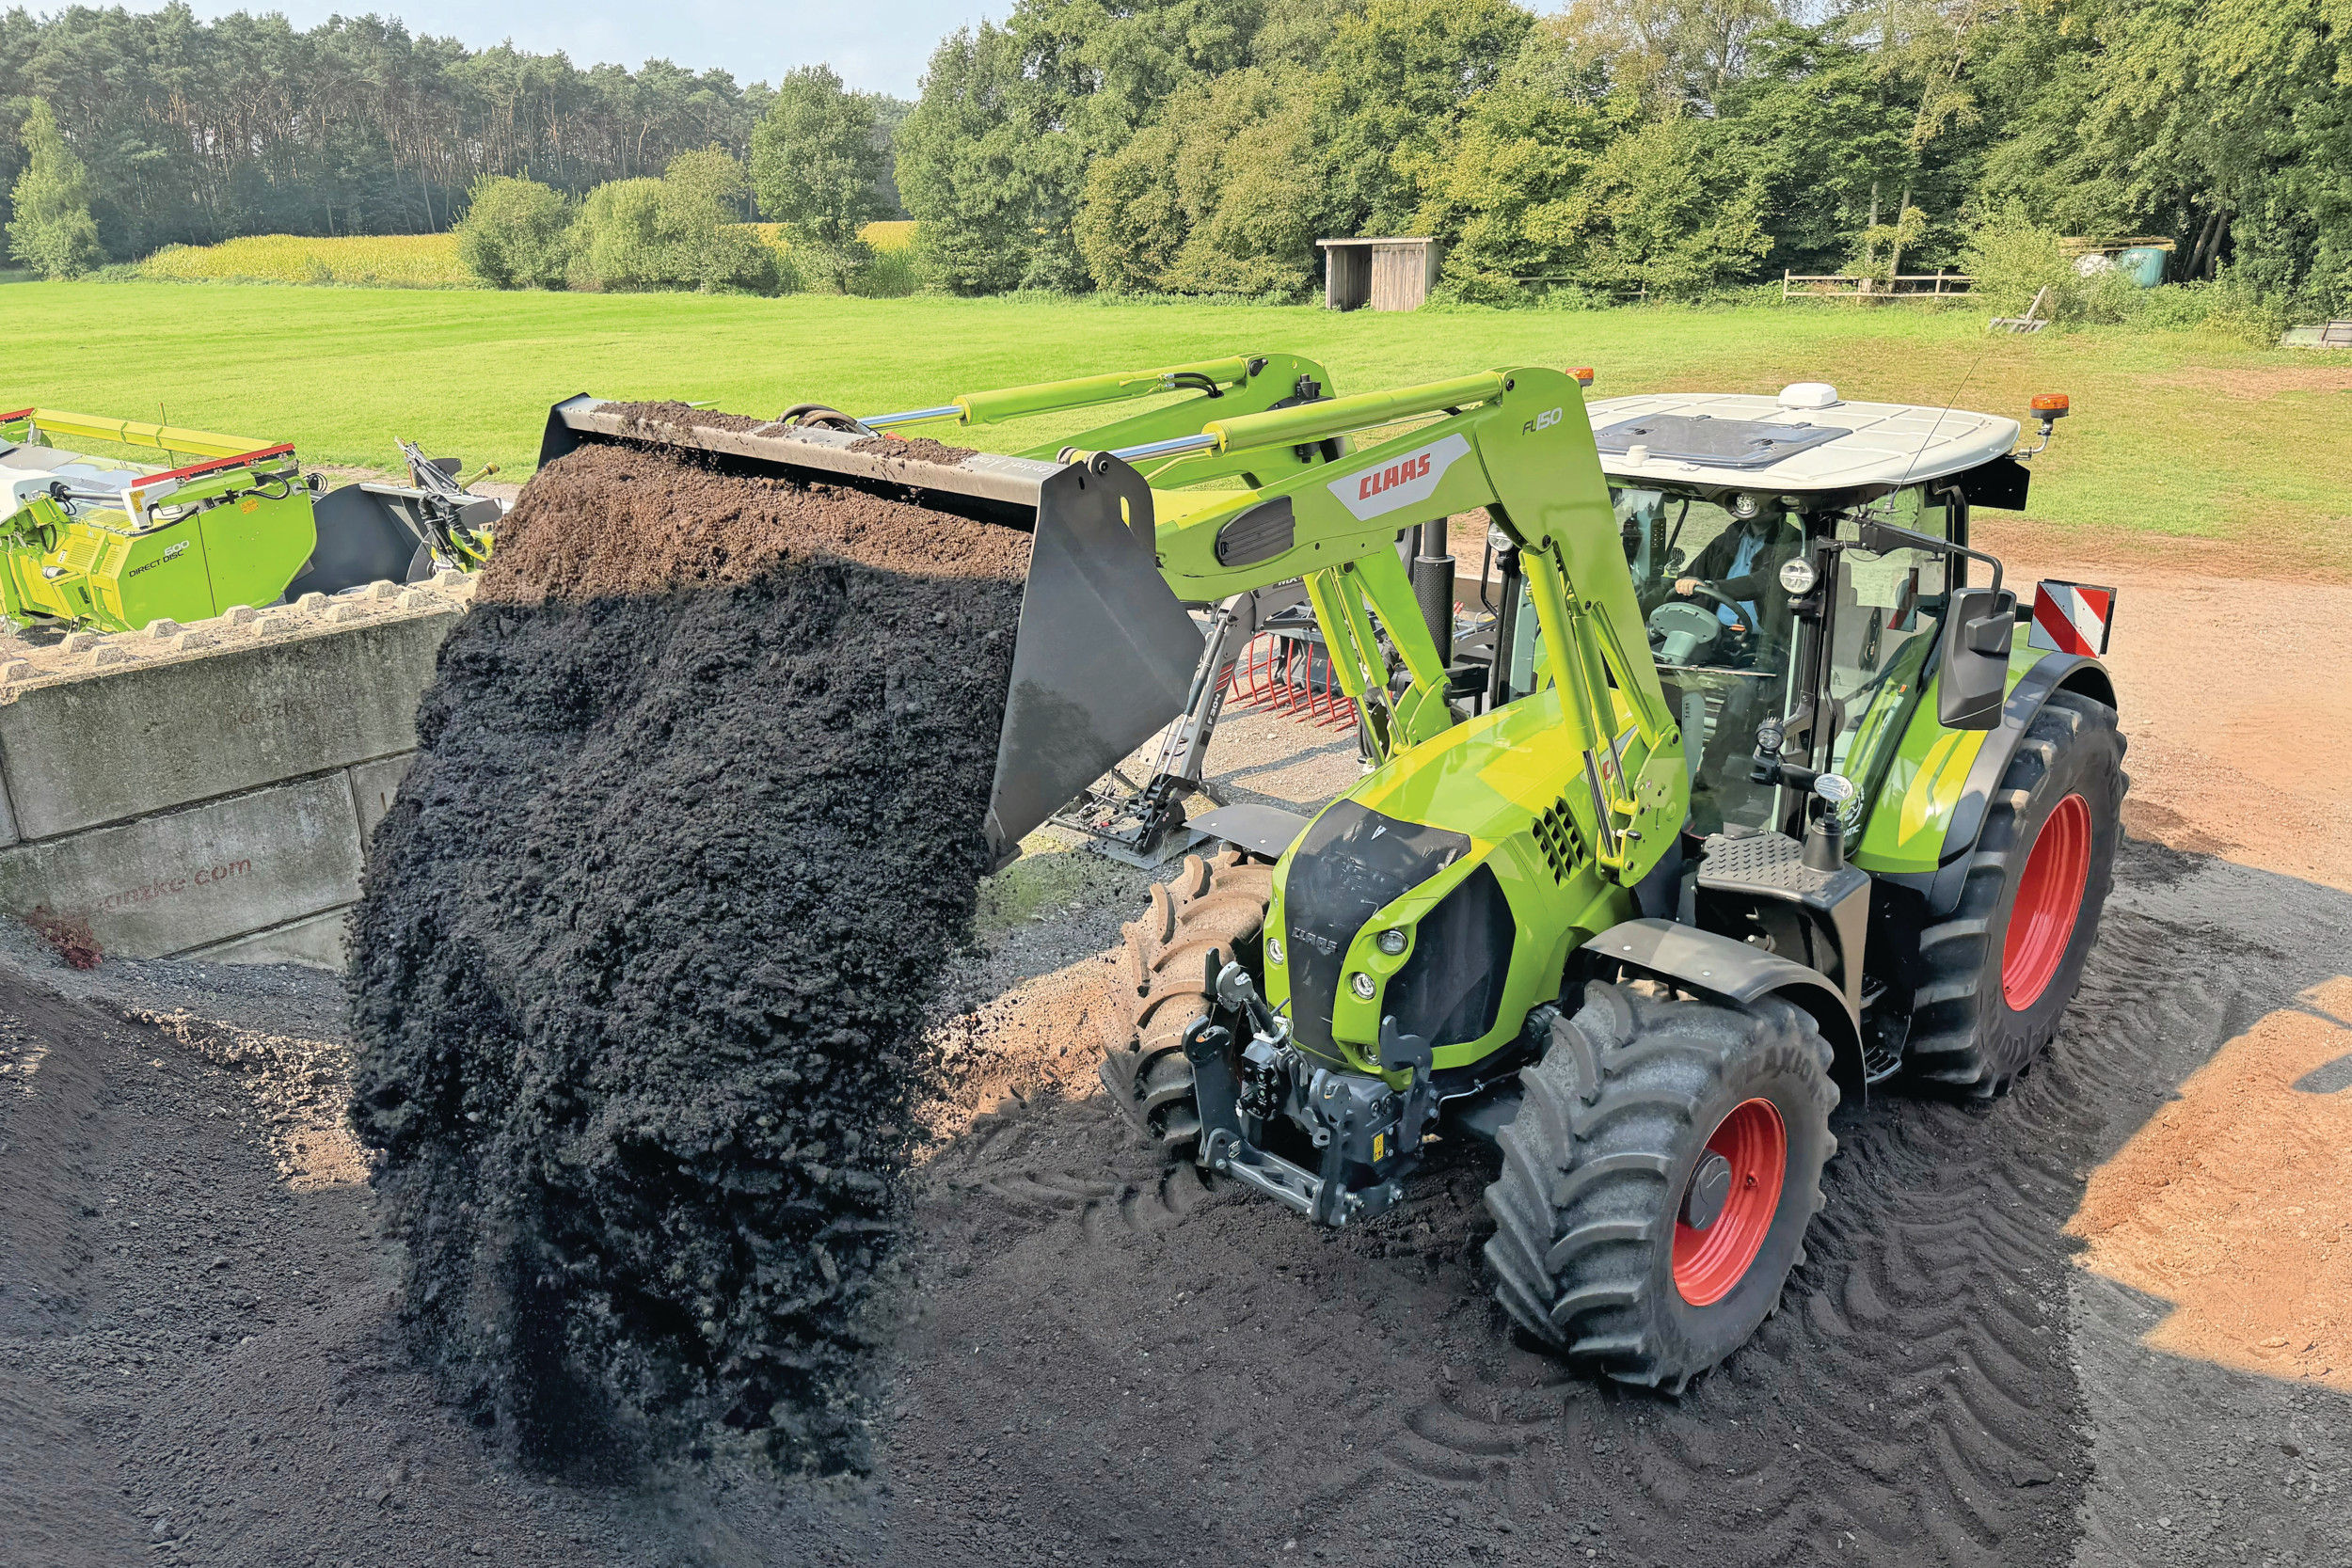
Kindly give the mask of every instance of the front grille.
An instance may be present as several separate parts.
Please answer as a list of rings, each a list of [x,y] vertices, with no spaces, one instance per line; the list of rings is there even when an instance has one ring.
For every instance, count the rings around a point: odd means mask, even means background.
[[[1396,1020],[1398,1030],[1441,1047],[1477,1039],[1495,1025],[1517,927],[1506,896],[1491,869],[1482,863],[1418,924],[1413,953],[1389,985],[1384,997],[1385,1011]]]
[[[1329,1059],[1335,1055],[1332,1017],[1348,947],[1374,912],[1439,873],[1470,849],[1465,834],[1391,818],[1350,800],[1341,800],[1321,815],[1295,847],[1283,896],[1283,932],[1290,974],[1294,1037],[1301,1048]]]

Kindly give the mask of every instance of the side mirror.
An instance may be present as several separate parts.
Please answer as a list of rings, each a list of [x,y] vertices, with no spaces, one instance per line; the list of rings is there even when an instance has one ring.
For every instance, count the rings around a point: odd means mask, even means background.
[[[2007,688],[2007,676],[2015,624],[2013,595],[1989,588],[1958,590],[1951,594],[1946,611],[1947,631],[1942,643],[1937,683],[1939,721],[1947,728],[1990,730],[1998,725]]]

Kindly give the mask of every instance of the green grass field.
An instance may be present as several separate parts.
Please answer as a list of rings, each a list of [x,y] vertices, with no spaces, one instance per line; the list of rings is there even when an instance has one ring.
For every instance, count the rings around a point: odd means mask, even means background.
[[[1597,397],[1665,388],[1766,391],[1798,379],[1830,379],[1851,398],[1947,404],[2020,416],[2031,392],[2067,390],[2076,410],[2040,469],[2031,515],[2061,529],[2239,540],[2251,553],[2352,571],[2352,358],[2252,347],[2216,336],[2102,330],[1989,339],[1979,314],[1822,307],[1337,315],[1313,308],[1108,303],[1085,300],[608,295],[266,287],[20,282],[0,293],[15,332],[0,408],[36,404],[293,440],[308,461],[390,467],[398,436],[519,475],[532,461],[548,404],[573,393],[704,401],[760,415],[806,400],[867,413],[943,403],[960,391],[1280,348],[1322,358],[1345,392],[1519,363],[1597,367]],[[939,436],[1007,451],[1084,428],[1085,419],[1068,417]]]

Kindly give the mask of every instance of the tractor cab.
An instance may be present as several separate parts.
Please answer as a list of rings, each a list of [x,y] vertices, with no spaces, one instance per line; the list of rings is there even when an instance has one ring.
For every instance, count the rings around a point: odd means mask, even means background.
[[[1777,728],[1782,760],[1848,778],[1857,786],[1840,808],[1848,835],[1858,834],[1933,665],[1952,590],[1968,586],[1969,537],[1971,505],[2021,508],[2030,472],[2010,454],[2022,430],[2016,420],[1976,412],[1841,400],[1834,388],[1817,383],[1788,387],[1775,397],[1677,393],[1597,400],[1587,408],[1653,657],[1681,725],[1692,781],[1691,828],[1700,834],[1801,829],[1788,791],[1753,778],[1758,731]],[[1512,696],[1538,665],[1524,653],[1511,662]],[[1904,531],[1873,537],[1883,548],[1864,547],[1865,523]]]

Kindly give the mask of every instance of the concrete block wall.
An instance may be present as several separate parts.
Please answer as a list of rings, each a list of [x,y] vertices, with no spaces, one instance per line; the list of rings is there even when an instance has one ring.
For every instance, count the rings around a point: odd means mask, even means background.
[[[416,746],[414,714],[443,640],[471,600],[473,579],[448,572],[428,585],[374,584],[358,594],[260,610],[235,609],[215,620],[108,636],[83,634],[0,663],[0,910],[23,917],[39,906],[87,921],[106,954],[341,967],[344,919],[357,900],[367,837],[389,807]]]

